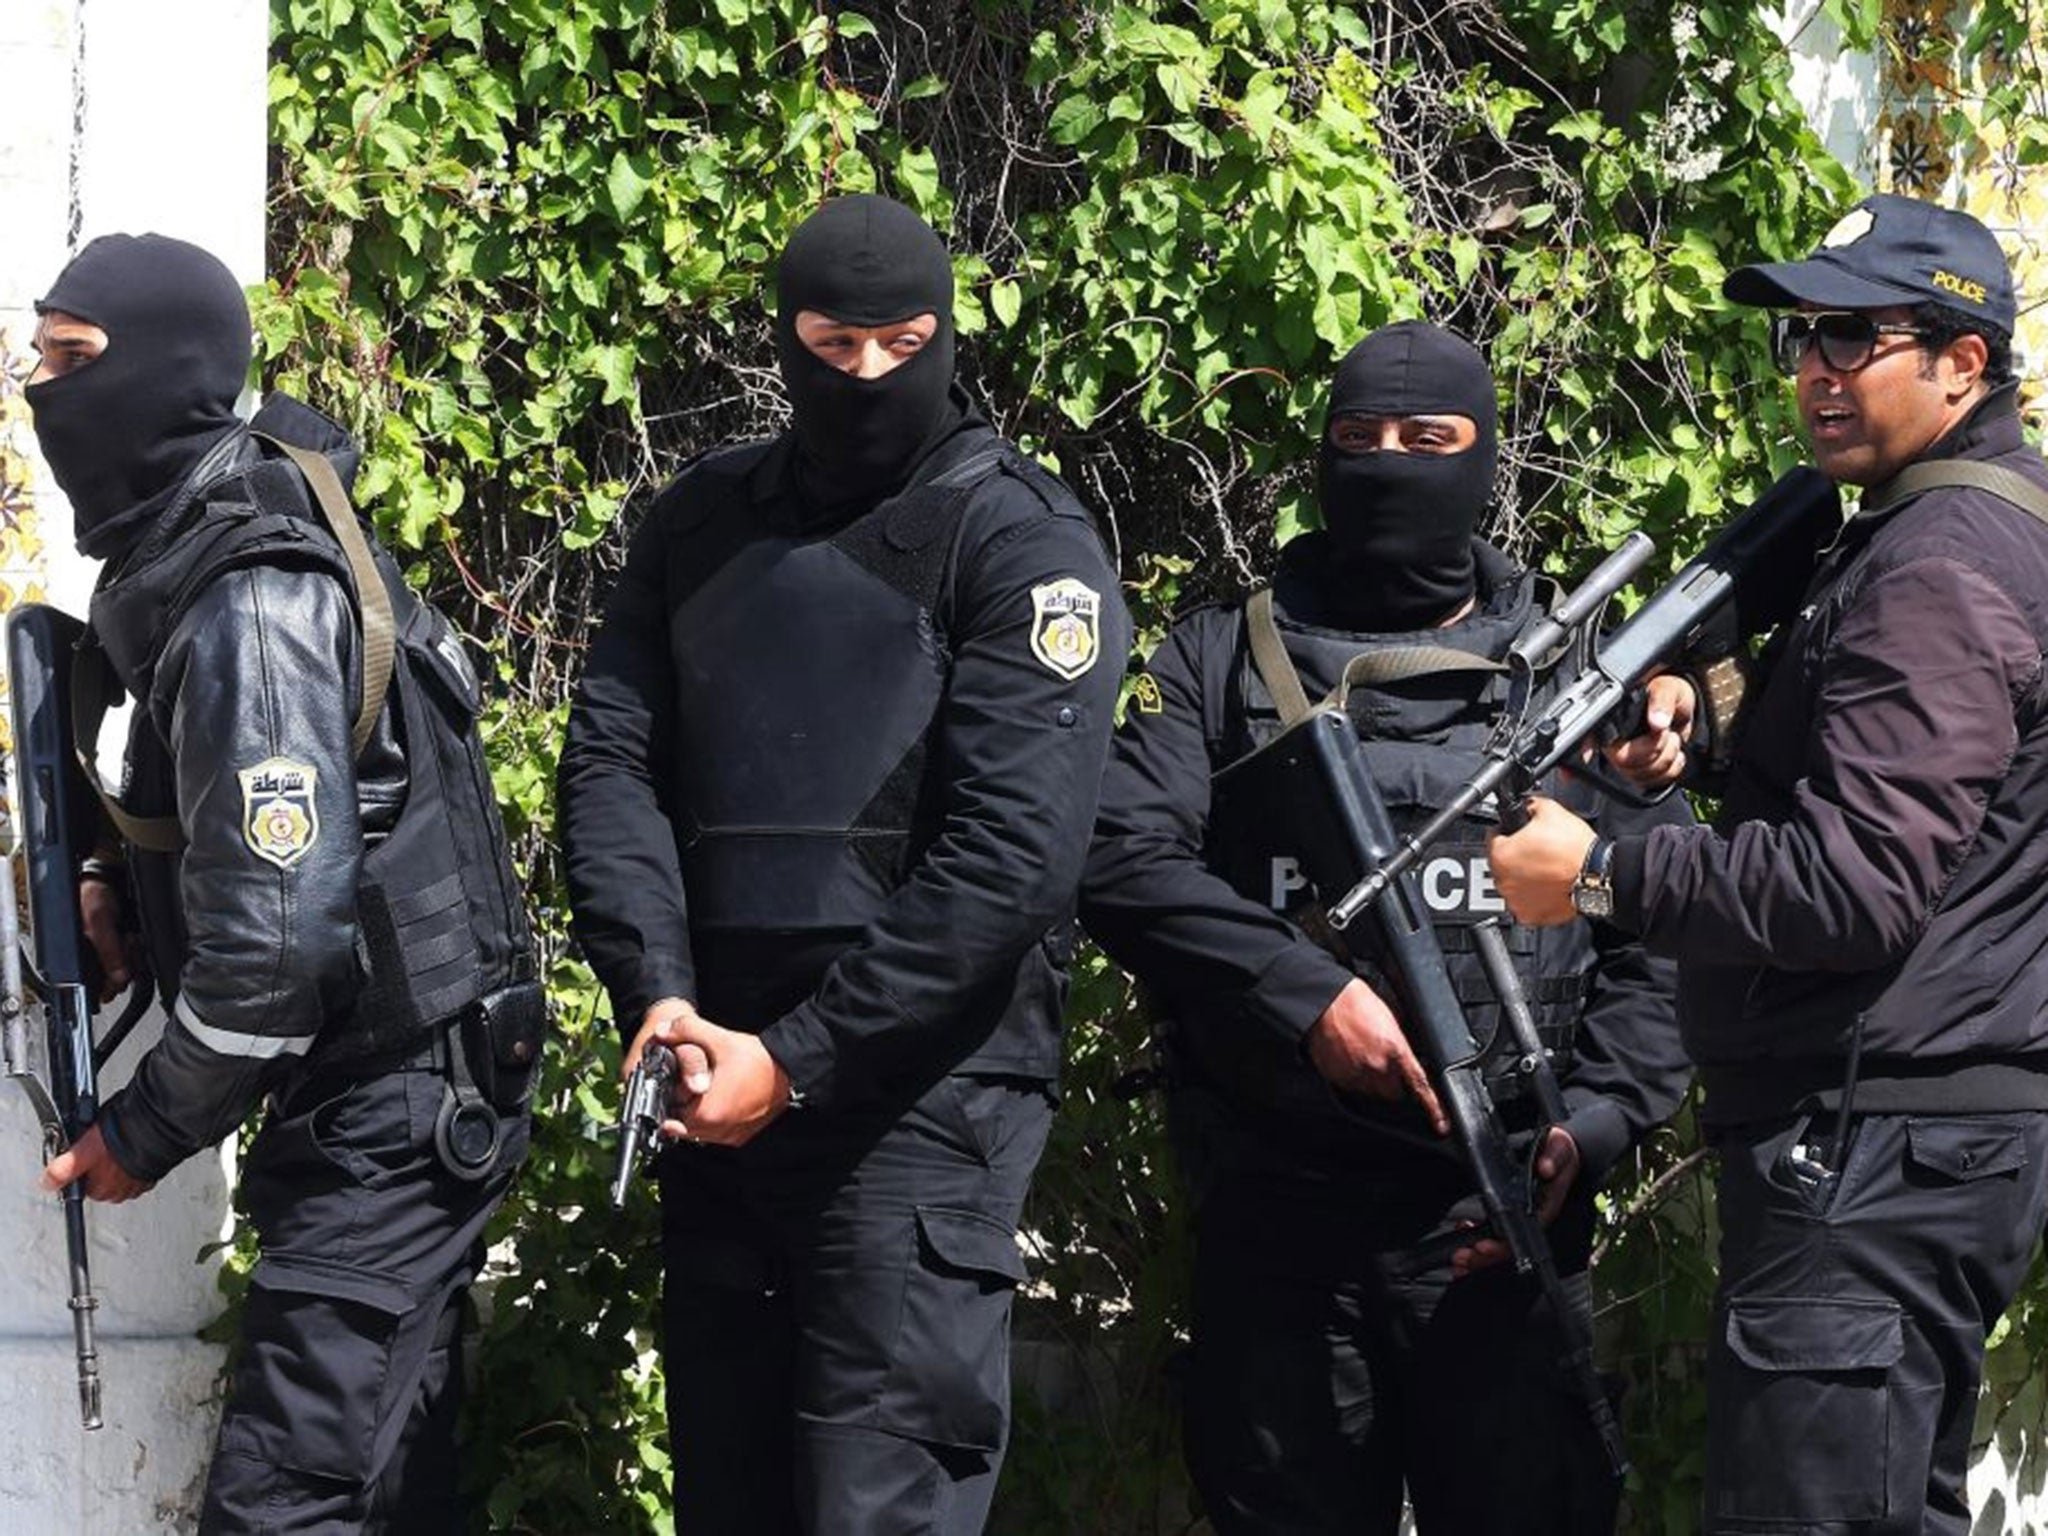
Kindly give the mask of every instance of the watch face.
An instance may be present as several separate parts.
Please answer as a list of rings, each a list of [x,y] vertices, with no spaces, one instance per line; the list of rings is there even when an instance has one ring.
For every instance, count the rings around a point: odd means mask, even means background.
[[[1612,886],[1604,880],[1594,881],[1580,881],[1573,886],[1571,896],[1573,907],[1582,915],[1592,918],[1606,919],[1612,916],[1614,906]]]

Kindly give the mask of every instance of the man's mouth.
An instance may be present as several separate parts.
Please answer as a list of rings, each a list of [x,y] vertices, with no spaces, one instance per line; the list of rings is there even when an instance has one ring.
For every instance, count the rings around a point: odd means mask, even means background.
[[[1824,437],[1831,438],[1843,435],[1855,420],[1855,412],[1839,405],[1823,404],[1809,410],[1807,420],[1811,432],[1816,438]]]

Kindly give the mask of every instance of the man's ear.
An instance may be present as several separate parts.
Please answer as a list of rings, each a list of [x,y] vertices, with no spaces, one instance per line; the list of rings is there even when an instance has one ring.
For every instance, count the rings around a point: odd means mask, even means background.
[[[1980,334],[1966,333],[1948,344],[1941,356],[1943,381],[1952,399],[1962,399],[1975,391],[1981,382],[1988,363],[1988,345]]]

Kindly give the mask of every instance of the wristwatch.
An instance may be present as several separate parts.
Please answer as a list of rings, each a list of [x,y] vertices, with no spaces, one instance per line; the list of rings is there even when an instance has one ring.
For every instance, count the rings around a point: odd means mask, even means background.
[[[1612,881],[1613,839],[1598,836],[1589,847],[1580,871],[1574,880],[1570,894],[1572,906],[1582,916],[1598,919],[1610,919],[1614,911],[1614,890]]]

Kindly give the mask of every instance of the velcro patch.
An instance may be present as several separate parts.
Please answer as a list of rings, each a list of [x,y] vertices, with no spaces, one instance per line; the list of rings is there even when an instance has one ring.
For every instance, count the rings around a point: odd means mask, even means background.
[[[243,795],[243,833],[246,845],[258,856],[284,870],[293,866],[316,844],[319,828],[314,791],[317,779],[316,768],[282,757],[272,757],[238,773]]]
[[[1084,675],[1098,660],[1100,594],[1076,578],[1066,577],[1032,588],[1034,610],[1031,645],[1033,655],[1055,674],[1070,681]]]

